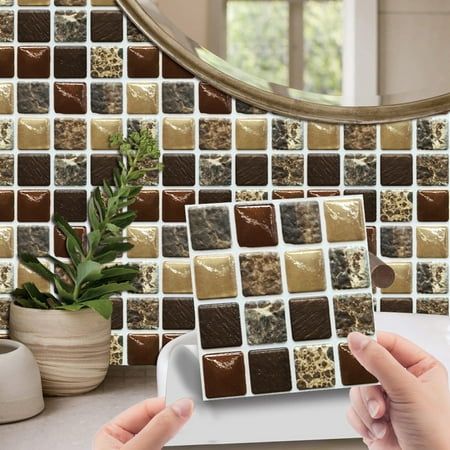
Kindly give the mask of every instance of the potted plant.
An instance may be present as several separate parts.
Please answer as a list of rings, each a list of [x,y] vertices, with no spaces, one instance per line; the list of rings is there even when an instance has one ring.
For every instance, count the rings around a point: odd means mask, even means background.
[[[36,257],[25,254],[20,256],[22,263],[31,270],[51,283],[54,292],[42,292],[32,283],[26,283],[14,291],[10,314],[10,334],[12,339],[22,342],[33,352],[41,372],[44,393],[48,395],[72,395],[90,391],[99,385],[106,375],[109,364],[109,354],[112,306],[111,296],[133,289],[133,281],[138,273],[136,268],[128,264],[116,264],[116,259],[133,247],[123,235],[123,230],[133,222],[136,213],[126,209],[134,202],[142,187],[138,185],[140,179],[149,171],[160,170],[159,151],[154,138],[148,130],[131,133],[126,139],[119,135],[112,136],[110,141],[122,157],[113,175],[113,184],[106,181],[92,192],[88,202],[89,231],[82,240],[62,216],[55,214],[53,219],[57,227],[65,236],[69,263],[48,254],[46,258],[56,269],[51,270]]]

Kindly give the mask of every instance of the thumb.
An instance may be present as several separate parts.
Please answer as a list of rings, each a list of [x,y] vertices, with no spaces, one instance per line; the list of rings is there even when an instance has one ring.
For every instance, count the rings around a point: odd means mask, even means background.
[[[395,359],[389,351],[374,340],[360,333],[350,333],[348,337],[348,342],[350,350],[353,355],[364,368],[377,378],[391,399],[401,399],[405,393],[410,392],[417,382],[417,379],[404,367]]]
[[[194,408],[194,404],[192,400],[188,399],[181,399],[163,410],[159,413],[132,439],[123,447],[123,450],[160,450],[168,441],[174,437],[183,426],[191,418]]]

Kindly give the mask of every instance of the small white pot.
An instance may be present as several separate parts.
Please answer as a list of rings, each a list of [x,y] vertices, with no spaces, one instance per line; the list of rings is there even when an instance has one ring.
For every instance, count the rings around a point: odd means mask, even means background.
[[[95,312],[89,309],[78,311],[45,310],[25,308],[13,303],[10,310],[10,324],[9,331],[11,338],[23,343],[30,349],[37,361],[41,375],[44,394],[51,396],[66,396],[84,393],[95,389],[105,378],[109,365],[109,356],[111,325],[111,321],[105,319]]]
[[[44,409],[44,405],[40,375],[38,366],[31,352],[22,344],[15,341],[4,339],[0,339],[0,371],[2,379],[0,386],[0,424],[13,422],[23,420],[34,416],[38,414]]]

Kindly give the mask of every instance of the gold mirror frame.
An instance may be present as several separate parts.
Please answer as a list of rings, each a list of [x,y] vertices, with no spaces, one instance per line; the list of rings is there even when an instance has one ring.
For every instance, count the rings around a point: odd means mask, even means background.
[[[161,14],[156,6],[148,0],[117,0],[119,5],[142,32],[164,52],[197,77],[224,92],[238,99],[267,111],[285,116],[332,123],[379,123],[392,122],[429,116],[444,113],[450,111],[450,93],[422,100],[394,105],[380,106],[349,107],[320,104],[309,100],[294,99],[273,90],[265,90],[262,86],[263,82],[241,73],[243,79],[230,75],[231,72],[240,73],[236,69],[207,50],[201,47],[177,29],[165,16]],[[203,59],[216,60],[216,67]],[[199,53],[205,55],[204,59],[200,58]],[[219,70],[219,65],[228,70]],[[273,88],[273,84],[265,83]],[[252,82],[243,81],[244,78]]]

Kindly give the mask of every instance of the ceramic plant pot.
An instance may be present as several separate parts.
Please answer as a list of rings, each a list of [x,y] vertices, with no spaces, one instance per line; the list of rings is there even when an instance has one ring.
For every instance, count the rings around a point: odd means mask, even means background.
[[[40,374],[38,366],[31,352],[22,344],[15,341],[4,339],[0,339],[0,371],[2,379],[0,389],[0,424],[23,420],[34,416],[40,413],[44,408]]]
[[[10,309],[10,334],[11,338],[25,344],[32,352],[39,366],[44,394],[51,396],[66,396],[84,393],[95,389],[105,378],[109,365],[109,355],[111,324],[110,320],[106,320],[97,313],[88,309],[77,311],[44,310],[25,308],[13,303]]]

